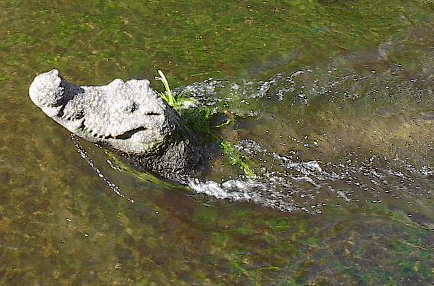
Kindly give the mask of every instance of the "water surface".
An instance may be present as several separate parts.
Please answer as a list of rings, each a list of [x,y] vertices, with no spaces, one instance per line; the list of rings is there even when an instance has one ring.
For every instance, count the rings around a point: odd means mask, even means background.
[[[0,123],[0,281],[1,285],[430,285],[433,281],[434,216],[432,196],[434,127],[432,1],[146,1],[0,1],[0,82],[1,88]],[[233,114],[235,123],[217,131],[246,157],[257,177],[249,178],[222,157],[217,158],[209,175],[187,188],[159,183],[144,174],[125,172],[107,151],[92,144],[71,139],[70,134],[32,105],[26,91],[34,75],[57,67],[69,81],[80,84],[104,84],[115,78],[154,78],[156,69],[163,69],[176,90],[199,98],[202,103]],[[151,82],[155,88],[162,89],[158,82]]]

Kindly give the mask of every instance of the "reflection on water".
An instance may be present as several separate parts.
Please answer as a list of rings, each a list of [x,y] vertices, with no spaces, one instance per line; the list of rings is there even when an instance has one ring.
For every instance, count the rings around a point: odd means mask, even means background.
[[[432,6],[429,1],[412,1],[405,6],[399,1],[283,1],[216,2],[148,1],[146,5],[139,1],[0,1],[0,58],[0,82],[2,89],[0,114],[0,285],[431,285],[434,265],[433,144],[434,134]],[[71,81],[83,84],[103,84],[116,77],[141,77],[144,69],[150,78],[155,66],[168,72],[181,92],[197,97],[203,104],[231,112],[237,120],[218,132],[246,156],[257,177],[247,178],[222,157],[216,158],[210,175],[191,182],[192,188],[171,185],[145,174],[126,169],[105,150],[87,142],[71,140],[70,134],[40,113],[30,102],[26,91],[34,74],[58,67]]]

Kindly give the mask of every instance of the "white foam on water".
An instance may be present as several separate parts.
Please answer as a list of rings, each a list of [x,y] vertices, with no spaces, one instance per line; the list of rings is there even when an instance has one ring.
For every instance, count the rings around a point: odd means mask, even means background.
[[[196,193],[203,194],[214,197],[218,199],[226,199],[232,201],[246,201],[255,203],[262,206],[275,208],[286,212],[290,212],[300,209],[294,205],[293,200],[288,200],[288,196],[286,196],[286,201],[284,195],[276,191],[276,189],[271,185],[252,179],[241,179],[230,180],[219,183],[212,181],[208,181],[200,182],[199,180],[195,179],[190,180],[189,187],[195,191]]]
[[[195,192],[205,194],[220,199],[228,199],[236,201],[253,201],[255,196],[248,193],[250,187],[248,183],[236,180],[227,181],[221,184],[213,181],[209,181],[201,182],[196,179],[189,181],[189,185]]]

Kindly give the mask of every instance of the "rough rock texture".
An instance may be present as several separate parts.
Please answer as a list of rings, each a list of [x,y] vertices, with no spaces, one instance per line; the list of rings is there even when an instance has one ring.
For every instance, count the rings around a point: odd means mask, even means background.
[[[150,88],[148,80],[130,80],[126,82],[119,79],[114,80],[106,86],[77,86],[66,81],[60,76],[58,70],[53,70],[36,76],[29,89],[29,94],[32,100],[43,112],[73,133],[89,141],[108,146],[116,150],[138,167],[155,172],[164,177],[180,182],[185,182],[190,173],[197,171],[203,161],[203,156],[196,138],[189,128],[184,125],[177,112],[169,106]]]

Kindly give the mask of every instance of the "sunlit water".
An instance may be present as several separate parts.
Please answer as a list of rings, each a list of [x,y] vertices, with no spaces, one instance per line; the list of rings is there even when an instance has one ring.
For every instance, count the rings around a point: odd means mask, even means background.
[[[402,4],[398,1],[273,1],[184,3],[180,1],[117,1],[28,1],[0,1],[0,60],[1,103],[0,115],[0,285],[429,285],[433,283],[434,207],[432,196],[434,185],[434,126],[432,4],[429,0]],[[214,130],[244,155],[256,176],[248,177],[220,155],[213,159],[209,174],[191,180],[189,186],[175,185],[125,167],[107,150],[75,138],[33,106],[26,93],[34,74],[58,67],[69,81],[81,84],[104,84],[115,78],[151,78],[157,68],[164,70],[176,91],[197,98],[201,104],[232,114],[234,123]]]
[[[240,115],[245,116],[226,135],[236,142],[239,150],[252,160],[257,178],[222,178],[218,181],[206,181],[192,180],[190,185],[195,191],[221,198],[251,201],[285,211],[301,210],[317,213],[328,203],[369,201],[377,203],[390,199],[410,196],[431,199],[432,174],[433,124],[431,116],[433,103],[432,82],[432,54],[428,53],[419,72],[406,70],[402,65],[393,64],[374,68],[372,62],[381,61],[380,55],[374,52],[371,56],[371,63],[356,72],[346,64],[333,64],[320,68],[300,70],[288,75],[279,74],[264,82],[245,82],[241,84],[227,82],[209,81],[184,88],[184,93],[199,94],[207,105],[238,106]]]

